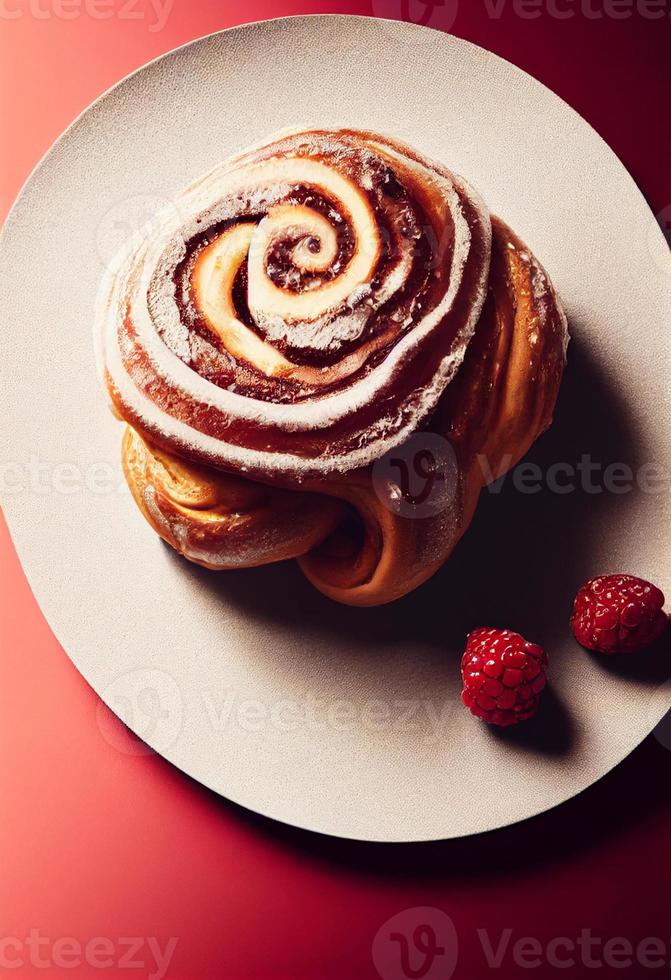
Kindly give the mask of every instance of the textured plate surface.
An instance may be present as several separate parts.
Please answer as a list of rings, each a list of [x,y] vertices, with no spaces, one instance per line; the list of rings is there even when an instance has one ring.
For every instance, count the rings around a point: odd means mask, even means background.
[[[565,626],[574,589],[588,574],[622,568],[653,578],[671,594],[671,431],[668,324],[671,313],[671,262],[663,237],[634,183],[608,147],[567,105],[523,72],[468,43],[423,28],[358,18],[316,17],[265,22],[214,35],[173,52],[128,78],[86,111],[42,161],[15,206],[3,235],[0,297],[5,378],[0,399],[9,438],[5,454],[6,513],[22,562],[45,615],[69,655],[103,700],[155,749],[199,781],[251,809],[309,829],[355,838],[400,841],[458,836],[490,829],[531,816],[574,795],[604,774],[638,744],[669,707],[663,652],[626,665],[600,663],[576,647]],[[109,413],[94,370],[90,327],[95,294],[106,262],[128,234],[184,185],[232,152],[286,125],[369,126],[399,136],[466,176],[529,244],[548,268],[567,308],[574,339],[555,425],[530,454],[543,488],[531,494],[509,480],[482,499],[475,522],[448,566],[416,595],[379,610],[340,609],[313,592],[293,565],[218,576],[193,568],[169,552],[143,522],[119,480],[120,426]],[[516,732],[493,734],[458,705],[459,655],[466,629],[483,624],[511,625],[547,647],[552,660],[552,687],[538,719]],[[101,711],[100,724],[122,751],[140,751]]]

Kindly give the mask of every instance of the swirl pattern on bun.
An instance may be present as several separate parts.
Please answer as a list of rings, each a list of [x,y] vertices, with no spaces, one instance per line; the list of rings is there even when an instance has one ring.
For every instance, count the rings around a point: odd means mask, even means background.
[[[100,316],[105,369],[119,409],[159,444],[216,466],[239,468],[255,476],[307,476],[354,469],[369,463],[414,432],[433,409],[461,363],[485,299],[492,231],[484,204],[464,182],[398,144],[366,133],[298,133],[243,155],[212,171],[150,224],[140,246],[120,257],[109,278]]]
[[[365,605],[389,601],[416,587],[441,565],[469,523],[482,485],[518,460],[550,422],[564,365],[567,335],[565,318],[547,275],[523,243],[486,206],[466,182],[397,141],[367,132],[314,130],[289,134],[238,155],[199,180],[145,228],[141,239],[119,255],[100,289],[95,332],[101,367],[115,410],[129,425],[123,451],[126,476],[142,512],[159,534],[186,557],[212,568],[232,568],[296,557],[317,588],[340,601]],[[401,450],[420,432],[443,437],[456,458],[457,478],[443,506],[415,521],[393,505],[398,486],[381,495],[372,470],[391,451]]]

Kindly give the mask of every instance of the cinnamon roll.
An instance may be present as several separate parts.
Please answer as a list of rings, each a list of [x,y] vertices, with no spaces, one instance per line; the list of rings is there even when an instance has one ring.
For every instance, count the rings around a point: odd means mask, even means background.
[[[527,248],[462,179],[399,142],[369,132],[312,130],[292,133],[238,155],[199,180],[145,228],[142,236],[117,257],[100,289],[95,330],[101,370],[115,410],[129,424],[123,442],[123,470],[140,509],[157,533],[187,558],[213,569],[230,569],[295,558],[316,587],[339,602],[370,606],[399,598],[430,576],[445,560],[470,521],[482,486],[518,461],[551,420],[565,361],[567,324],[549,277]],[[418,496],[406,485],[408,474],[425,483]]]

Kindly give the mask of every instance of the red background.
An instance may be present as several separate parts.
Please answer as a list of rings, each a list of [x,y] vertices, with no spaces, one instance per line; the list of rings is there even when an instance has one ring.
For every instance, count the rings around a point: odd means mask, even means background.
[[[0,529],[1,623],[3,654],[0,664],[0,937],[25,938],[33,928],[48,938],[156,937],[163,946],[170,936],[179,939],[167,976],[173,980],[291,978],[297,980],[376,978],[371,946],[385,919],[412,906],[435,906],[447,912],[456,926],[460,951],[455,978],[481,978],[489,972],[476,930],[486,928],[495,941],[502,928],[546,942],[557,937],[576,938],[583,927],[604,938],[662,938],[671,954],[669,874],[671,810],[668,751],[652,737],[598,785],[561,808],[517,827],[466,841],[406,846],[366,845],[323,838],[257,818],[214,796],[155,756],[122,753],[105,739],[96,720],[97,698],[65,656],[40,615],[3,525]],[[0,210],[3,216],[34,164],[71,119],[108,86],[149,59],[195,37],[240,22],[293,13],[342,12],[402,16],[401,0],[299,0],[230,2],[176,0],[164,29],[152,32],[151,3],[135,3],[145,19],[96,19],[69,0],[67,20],[46,0],[6,0],[0,3],[1,124],[3,139]],[[573,4],[573,18],[521,17],[519,6],[508,0],[500,17],[492,17],[482,0],[461,0],[452,31],[500,54],[545,82],[586,117],[625,162],[657,214],[671,203],[671,140],[669,135],[671,4],[662,19],[649,19],[634,11],[631,17],[595,16],[595,11],[626,9],[595,0]],[[127,977],[125,968],[36,968],[23,950],[25,965],[12,971],[14,976]],[[439,28],[450,20],[449,4],[429,11],[431,25]],[[494,975],[504,980],[524,974],[508,957]],[[543,978],[563,971],[546,964],[529,972]],[[648,971],[634,967],[615,974],[639,976]]]

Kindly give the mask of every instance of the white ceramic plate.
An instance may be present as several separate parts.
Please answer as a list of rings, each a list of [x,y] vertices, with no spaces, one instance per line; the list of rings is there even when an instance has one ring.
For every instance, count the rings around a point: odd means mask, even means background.
[[[359,126],[396,134],[466,176],[536,252],[552,274],[567,308],[574,339],[555,426],[529,456],[544,470],[554,463],[576,464],[584,452],[602,469],[590,478],[603,486],[605,464],[656,465],[671,473],[670,365],[671,263],[663,237],[632,179],[594,131],[554,94],[511,65],[464,41],[410,25],[338,16],[281,19],[226,31],[176,50],[127,78],[84,113],[44,158],[18,200],[4,232],[0,280],[4,370],[1,411],[8,428],[5,509],[21,560],[46,617],[72,660],[104,700],[149,744],[189,775],[245,807],[301,827],[353,838],[406,841],[472,834],[523,819],[567,799],[600,777],[637,745],[669,706],[664,657],[654,654],[627,665],[605,665],[577,648],[566,628],[571,599],[582,579],[601,570],[632,570],[671,590],[671,495],[637,487],[629,492],[521,493],[508,481],[498,494],[485,494],[473,527],[444,571],[412,597],[376,611],[339,608],[314,592],[293,565],[216,576],[193,567],[172,554],[145,524],[119,482],[120,425],[111,417],[94,371],[90,329],[94,299],[105,261],[157,206],[227,155],[286,125]],[[496,735],[458,705],[460,651],[466,629],[483,624],[509,625],[548,647],[553,683],[539,718],[516,731]],[[126,752],[133,749],[101,712],[101,730]]]

